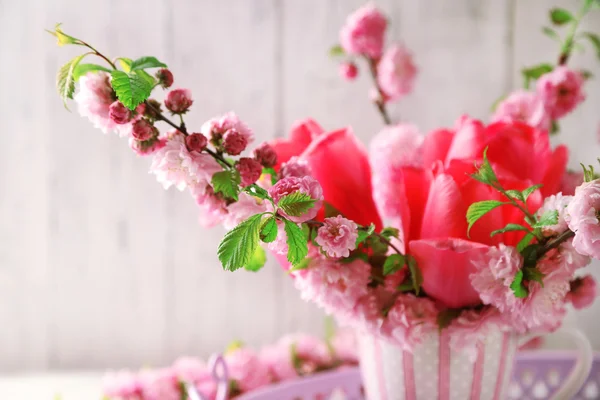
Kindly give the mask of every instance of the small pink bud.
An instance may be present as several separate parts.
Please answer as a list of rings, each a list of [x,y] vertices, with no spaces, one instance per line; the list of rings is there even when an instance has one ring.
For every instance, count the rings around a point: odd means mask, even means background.
[[[345,62],[340,65],[340,69],[339,70],[341,77],[348,81],[352,81],[353,80],[357,77],[358,73],[358,69],[356,65],[352,62]]]
[[[117,100],[110,105],[109,110],[109,116],[112,121],[120,125],[128,123],[132,117],[132,112],[119,101]]]
[[[132,137],[129,141],[130,148],[136,153],[141,156],[146,156],[152,154],[166,145],[167,139],[159,139],[158,137],[154,137],[146,141],[139,141]]]
[[[187,89],[174,89],[169,92],[165,100],[165,105],[169,111],[170,111],[174,114],[182,114],[188,111],[193,102],[191,95],[191,91]]]
[[[164,69],[159,69],[156,74],[156,78],[158,79],[160,85],[165,89],[171,87],[173,83],[173,75],[169,69],[163,68]]]
[[[187,147],[189,151],[195,151],[199,152],[203,151],[206,147],[207,143],[207,138],[203,134],[199,133],[193,133],[185,137],[185,142]]]
[[[265,167],[269,168],[270,167],[274,167],[277,163],[277,154],[272,146],[267,143],[263,143],[258,147],[254,150],[254,155],[257,161]]]
[[[241,186],[245,187],[250,185],[254,183],[259,179],[262,172],[262,166],[259,162],[252,158],[246,157],[241,157],[236,164],[236,168],[239,172],[241,177]]]
[[[248,143],[248,139],[235,129],[231,129],[224,133],[223,140],[223,147],[226,153],[233,155],[239,155],[246,147]]]
[[[142,103],[138,105],[135,110],[137,114],[141,115],[145,115],[144,114],[146,110],[146,104],[144,103]]]
[[[146,119],[140,119],[133,124],[132,129],[132,136],[136,139],[140,141],[146,141],[156,136],[158,132],[156,128]]]

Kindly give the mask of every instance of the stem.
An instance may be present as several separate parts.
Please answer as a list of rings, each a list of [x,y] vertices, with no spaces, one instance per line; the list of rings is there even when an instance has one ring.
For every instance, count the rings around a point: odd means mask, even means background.
[[[559,235],[553,240],[547,242],[541,250],[537,258],[540,259],[548,252],[553,249],[558,247],[559,245],[573,237],[576,233],[570,230],[567,230]]]
[[[586,6],[584,1],[584,4],[580,10],[575,18],[575,21],[572,23],[571,28],[563,46],[561,53],[558,60],[558,66],[566,65],[568,61],[571,54],[574,43],[575,35],[582,19],[590,9]]]
[[[81,44],[82,45],[86,47],[87,47],[94,52],[94,54],[100,57],[106,61],[112,68],[116,70],[117,68],[115,64],[109,59],[106,56],[101,53],[96,49],[87,43],[83,41],[80,40]]]
[[[375,60],[369,57],[367,61],[369,65],[370,72],[376,88],[379,94],[379,99],[375,101],[375,103],[386,125],[391,125],[392,123],[391,119],[388,113],[386,108],[384,98],[385,100],[385,95],[383,91],[379,85],[377,81],[377,66]]]

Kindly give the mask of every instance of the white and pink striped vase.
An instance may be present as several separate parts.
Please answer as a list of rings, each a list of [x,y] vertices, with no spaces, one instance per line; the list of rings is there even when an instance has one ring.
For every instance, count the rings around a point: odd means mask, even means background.
[[[506,390],[511,377],[515,354],[518,347],[526,338],[509,333],[498,331],[486,336],[485,340],[477,344],[476,355],[450,347],[450,339],[445,330],[438,335],[433,336],[419,345],[410,353],[384,339],[364,334],[360,338],[360,364],[367,400],[502,400],[506,398]],[[580,353],[579,359],[565,383],[554,395],[555,399],[569,399],[581,388],[591,369],[593,352],[587,338],[577,330],[567,332],[573,339]]]

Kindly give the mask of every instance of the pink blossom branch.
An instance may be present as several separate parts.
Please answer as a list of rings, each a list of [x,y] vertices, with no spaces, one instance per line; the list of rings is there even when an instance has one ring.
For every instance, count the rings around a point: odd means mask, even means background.
[[[391,125],[392,122],[385,105],[385,94],[377,81],[377,64],[375,60],[370,57],[367,57],[367,61],[369,66],[371,76],[375,85],[377,91],[380,97],[375,101],[375,105],[377,106],[378,110],[382,117],[386,125]]]

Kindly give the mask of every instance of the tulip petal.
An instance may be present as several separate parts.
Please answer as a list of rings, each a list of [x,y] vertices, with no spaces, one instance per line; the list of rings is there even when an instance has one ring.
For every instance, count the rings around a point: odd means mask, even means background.
[[[547,169],[542,181],[543,186],[541,189],[542,196],[546,197],[556,193],[560,190],[562,181],[566,171],[568,162],[569,152],[567,146],[561,145],[556,147],[551,157],[549,168]]]
[[[485,128],[481,122],[464,116],[459,122],[454,138],[450,147],[446,158],[446,162],[455,159],[475,159],[480,158],[485,147],[486,135]]]
[[[292,156],[300,156],[305,149],[309,146],[311,142],[324,132],[323,128],[318,123],[311,119],[306,119],[295,123],[291,129],[289,138],[282,138],[276,139],[270,143],[277,153],[278,159],[278,163],[276,167],[278,169],[281,164],[287,162]]]
[[[464,202],[457,184],[456,184],[451,175],[445,174],[440,174],[434,178],[430,188],[423,215],[423,219],[421,229],[420,239],[429,239],[449,237],[466,239],[467,228],[466,215],[467,207]]]
[[[423,144],[423,165],[430,165],[437,161],[445,162],[449,150],[455,135],[453,131],[445,129],[440,129],[429,133],[425,138]]]

